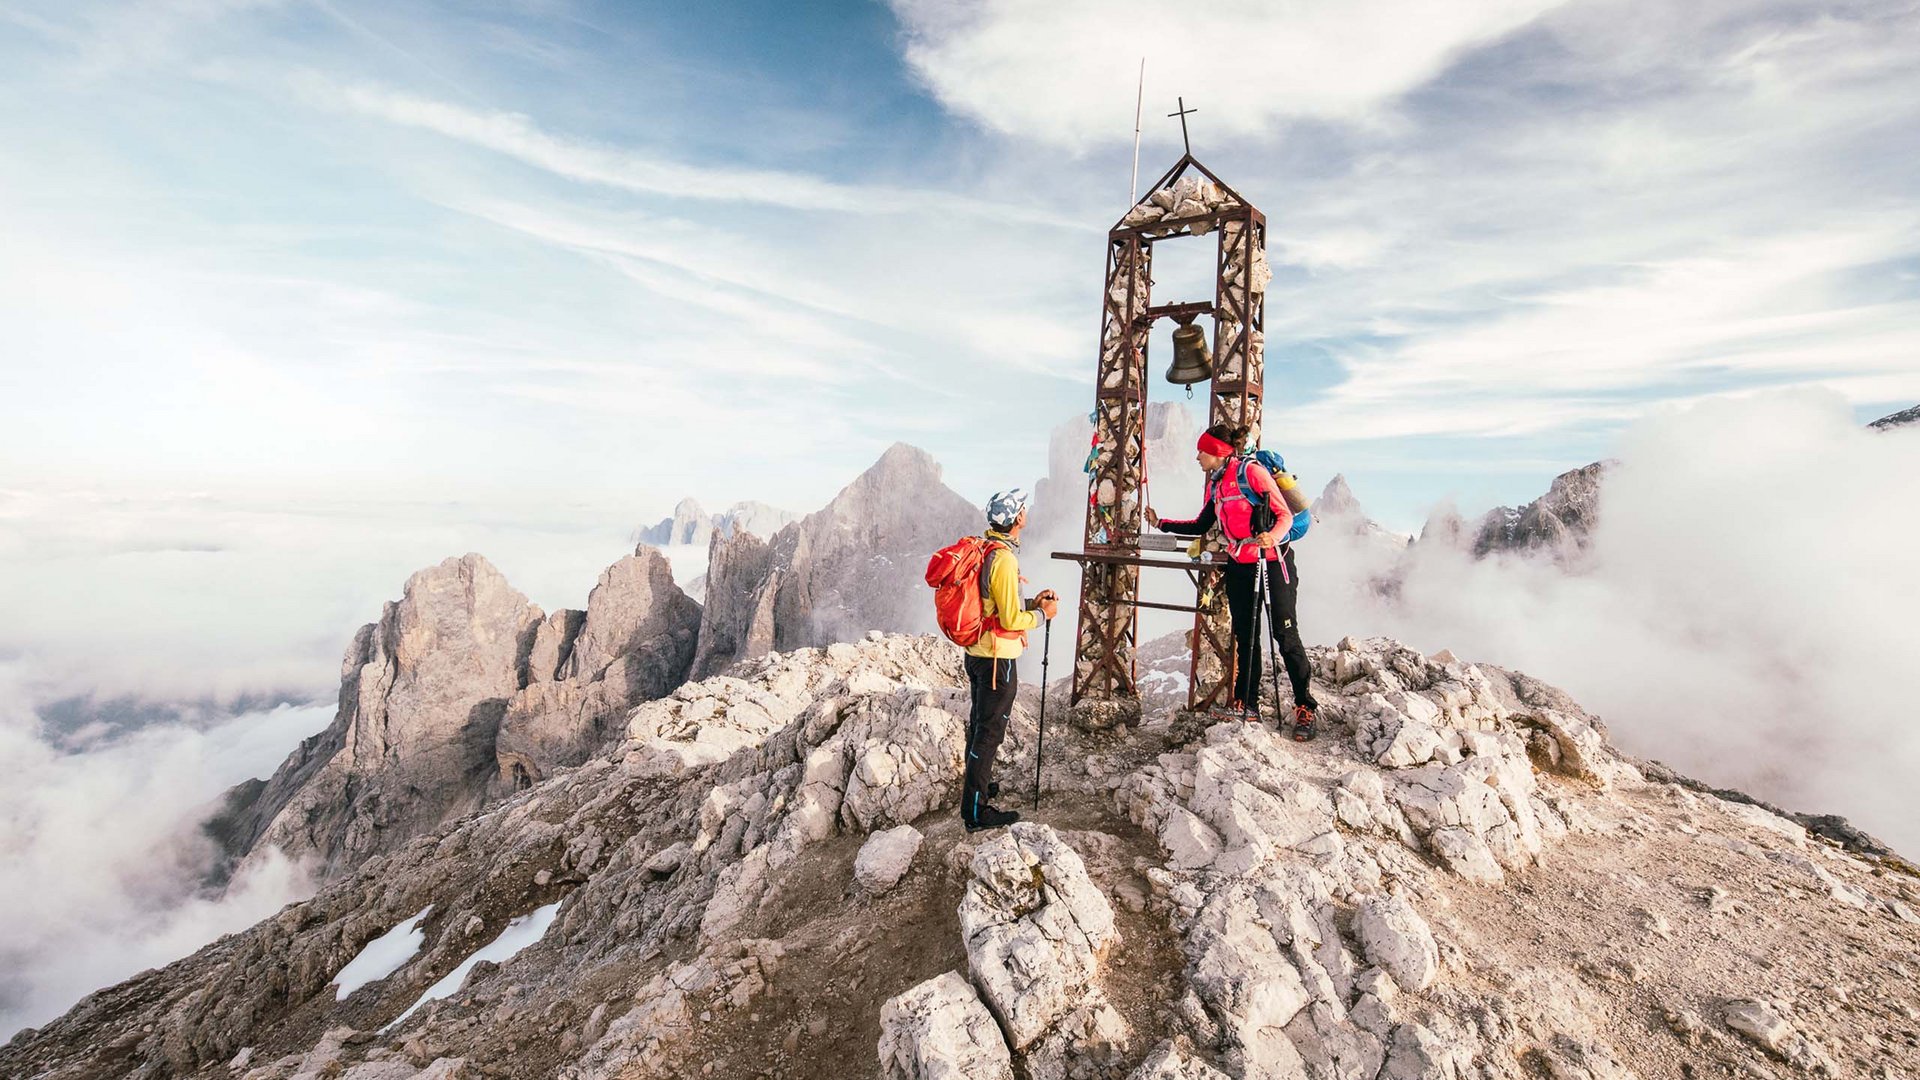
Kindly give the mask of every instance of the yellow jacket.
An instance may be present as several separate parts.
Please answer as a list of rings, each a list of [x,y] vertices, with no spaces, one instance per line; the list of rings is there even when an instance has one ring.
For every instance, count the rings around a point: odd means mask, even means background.
[[[1000,627],[1009,631],[1027,631],[1040,625],[1042,617],[1038,610],[1030,608],[1020,595],[1020,577],[1016,552],[1018,543],[999,530],[988,530],[985,535],[988,540],[1004,545],[993,549],[990,556],[990,573],[987,596],[983,604],[983,616],[998,618]],[[1000,659],[1013,659],[1024,651],[1024,633],[1018,637],[1002,636],[989,631],[965,651],[970,655]]]

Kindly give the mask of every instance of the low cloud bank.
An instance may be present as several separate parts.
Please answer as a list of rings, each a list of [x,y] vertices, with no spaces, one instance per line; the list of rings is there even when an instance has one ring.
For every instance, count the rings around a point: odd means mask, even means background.
[[[1479,561],[1440,545],[1416,545],[1405,558],[1324,531],[1302,545],[1302,626],[1312,641],[1329,642],[1348,634],[1389,634],[1430,652],[1447,646],[1464,657],[1515,667],[1562,687],[1608,722],[1620,747],[1801,811],[1842,813],[1909,854],[1920,852],[1920,821],[1912,815],[1911,777],[1920,771],[1920,733],[1914,730],[1909,667],[1920,655],[1920,563],[1910,552],[1920,530],[1920,505],[1905,493],[1920,468],[1920,430],[1872,431],[1858,427],[1843,400],[1810,391],[1717,400],[1651,417],[1625,433],[1617,450],[1622,465],[1606,484],[1590,561],[1571,574],[1542,559],[1503,557]],[[1375,584],[1391,577],[1399,588],[1384,595]]]
[[[582,607],[600,571],[633,549],[631,520],[642,516],[611,506],[415,502],[178,493],[124,495],[46,488],[0,489],[0,594],[30,616],[0,627],[0,660],[17,660],[22,683],[37,704],[73,695],[102,699],[124,696],[155,703],[231,699],[250,692],[303,700],[329,695],[338,684],[340,657],[358,627],[379,617],[383,602],[398,598],[410,573],[468,551],[480,552],[501,569],[513,585],[545,608]]]
[[[198,829],[223,791],[244,778],[269,775],[293,744],[331,721],[332,706],[288,706],[234,716],[203,727],[174,723],[146,727],[78,753],[64,753],[51,744],[18,685],[18,667],[0,667],[0,759],[9,762],[9,780],[0,787],[0,1038],[61,1014],[89,992],[188,954],[221,935],[241,929],[310,894],[312,885],[301,869],[278,857],[262,860],[217,896],[201,888],[216,852]]]

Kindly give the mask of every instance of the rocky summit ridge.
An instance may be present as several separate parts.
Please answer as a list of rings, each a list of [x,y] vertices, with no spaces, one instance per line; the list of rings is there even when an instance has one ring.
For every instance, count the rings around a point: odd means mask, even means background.
[[[1610,746],[1605,727],[1559,691],[1517,673],[1369,638],[1311,651],[1325,734],[1299,745],[1260,725],[1151,710],[1138,729],[1090,734],[1048,724],[1040,808],[1026,807],[1036,736],[1033,687],[1017,705],[1001,779],[1029,819],[1006,831],[967,835],[955,815],[967,703],[955,648],[937,638],[874,634],[859,641],[766,654],[627,710],[589,756],[343,873],[310,899],[178,962],[91,995],[67,1015],[0,1048],[0,1075],[34,1077],[243,1077],[249,1080],[535,1077],[1221,1078],[1904,1076],[1920,1058],[1920,882],[1900,859],[1845,849],[1766,809],[1701,791]],[[338,990],[334,980],[376,940],[417,925],[420,945]]]

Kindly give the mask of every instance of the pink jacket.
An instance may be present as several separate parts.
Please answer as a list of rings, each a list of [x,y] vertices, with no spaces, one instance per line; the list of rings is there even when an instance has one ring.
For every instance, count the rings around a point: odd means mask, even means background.
[[[1240,489],[1237,470],[1245,467],[1249,484],[1257,497],[1264,497],[1279,522],[1288,522],[1293,517],[1276,483],[1264,467],[1241,458],[1232,458],[1208,478],[1206,500],[1199,518],[1186,521],[1161,519],[1160,527],[1167,532],[1186,535],[1201,535],[1218,523],[1226,540],[1230,557],[1238,563],[1255,563],[1264,554],[1269,561],[1281,559],[1280,547],[1261,549],[1250,543],[1252,506]]]

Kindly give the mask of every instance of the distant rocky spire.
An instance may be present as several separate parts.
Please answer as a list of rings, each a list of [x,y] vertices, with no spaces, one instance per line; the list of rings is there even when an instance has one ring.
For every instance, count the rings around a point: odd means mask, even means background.
[[[1916,405],[1907,409],[1896,412],[1872,422],[1867,426],[1879,430],[1889,430],[1899,427],[1920,422],[1920,405]]]

